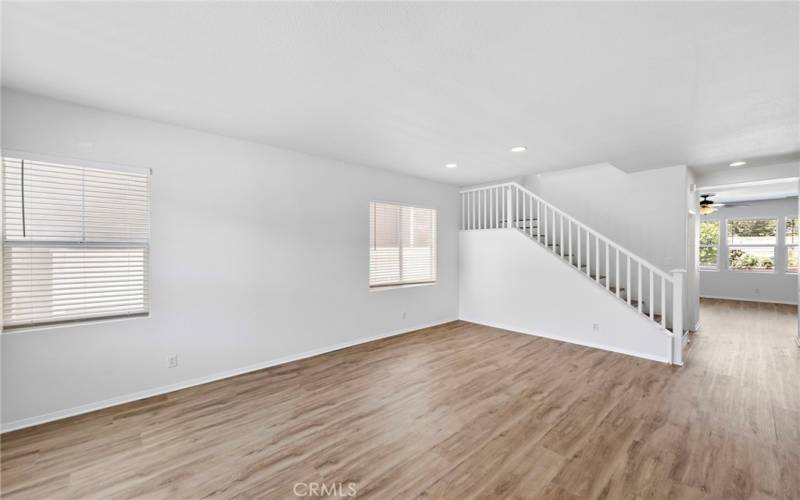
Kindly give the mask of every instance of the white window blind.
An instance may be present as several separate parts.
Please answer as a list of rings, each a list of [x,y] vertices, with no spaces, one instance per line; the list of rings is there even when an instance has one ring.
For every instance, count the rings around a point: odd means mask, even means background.
[[[429,283],[436,282],[436,210],[374,202],[370,206],[370,264],[369,283],[370,287],[377,287],[406,284]]]
[[[150,226],[149,173],[64,165],[3,157],[3,290],[3,328],[9,328],[103,318],[147,314],[149,306],[148,293],[148,262]]]

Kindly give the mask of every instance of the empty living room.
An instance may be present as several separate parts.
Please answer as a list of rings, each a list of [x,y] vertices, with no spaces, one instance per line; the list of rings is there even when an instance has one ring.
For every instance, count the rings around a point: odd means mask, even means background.
[[[800,157],[800,2],[532,2],[4,1],[0,5],[0,230],[2,234],[0,368],[0,496],[4,499],[466,499],[800,499],[800,354],[798,273]]]

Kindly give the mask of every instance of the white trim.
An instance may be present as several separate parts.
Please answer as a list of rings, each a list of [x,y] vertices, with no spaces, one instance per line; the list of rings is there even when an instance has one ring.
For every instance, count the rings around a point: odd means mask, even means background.
[[[366,343],[448,323],[457,320],[457,318],[448,318],[389,332],[339,343],[333,345],[246,366],[191,379],[176,383],[144,390],[53,412],[17,420],[2,424],[2,433],[13,431],[110,407],[168,393],[220,380],[287,363]]]
[[[703,298],[723,300],[742,301],[746,302],[767,303],[789,305],[798,305],[798,302],[791,302],[772,300],[763,300],[748,298],[740,298],[736,297],[720,296],[702,295],[699,297]]]
[[[437,285],[439,281],[431,281],[433,282],[415,283],[411,283],[388,285],[384,285],[370,286],[369,289],[370,292],[377,292],[391,290],[395,290],[405,288],[411,288]]]
[[[624,349],[615,348],[602,344],[581,341],[577,341],[573,338],[564,337],[539,331],[535,332],[531,330],[517,327],[513,327],[495,322],[490,322],[478,321],[463,317],[458,318],[463,321],[524,334],[563,342],[617,353],[635,357],[664,363],[671,364],[671,360],[666,356],[657,356]]]

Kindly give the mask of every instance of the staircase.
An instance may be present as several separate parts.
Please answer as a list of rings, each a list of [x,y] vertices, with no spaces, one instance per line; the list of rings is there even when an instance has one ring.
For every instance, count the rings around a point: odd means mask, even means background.
[[[668,273],[570,216],[517,183],[503,183],[461,191],[461,231],[486,230],[512,230],[521,232],[533,243],[544,247],[563,265],[568,265],[581,274],[595,286],[600,287],[627,306],[631,314],[636,314],[648,320],[656,334],[660,333],[673,339],[670,358],[674,364],[681,364],[683,309],[683,269]]]

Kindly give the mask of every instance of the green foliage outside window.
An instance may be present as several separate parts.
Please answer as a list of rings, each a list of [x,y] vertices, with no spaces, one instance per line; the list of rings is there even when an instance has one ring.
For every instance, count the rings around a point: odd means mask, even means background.
[[[798,272],[798,249],[795,245],[795,247],[790,247],[787,249],[788,253],[787,258],[787,272]]]
[[[731,248],[729,251],[729,268],[741,270],[774,270],[774,254],[770,255],[758,255],[748,251],[748,249],[740,248]]]
[[[786,218],[786,245],[794,244],[798,244],[799,240],[798,235],[798,218]]]
[[[777,232],[777,219],[752,219],[748,220],[728,220],[728,243],[733,244],[751,243],[758,244],[775,244]]]
[[[701,267],[716,267],[718,260],[718,246],[720,239],[720,225],[719,221],[702,221],[700,227],[700,238],[699,259]]]

